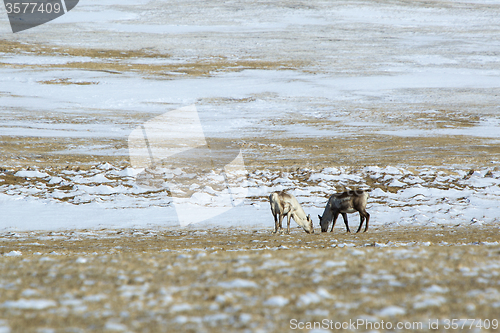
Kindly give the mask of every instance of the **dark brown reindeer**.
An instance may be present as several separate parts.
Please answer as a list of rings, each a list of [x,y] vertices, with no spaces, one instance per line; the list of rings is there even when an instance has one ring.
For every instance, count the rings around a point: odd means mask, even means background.
[[[322,216],[318,216],[320,220],[321,232],[327,232],[329,224],[333,221],[331,232],[332,232],[339,214],[341,213],[348,232],[350,232],[347,216],[347,213],[352,213],[359,212],[360,216],[360,224],[357,233],[359,233],[365,219],[366,221],[364,232],[367,232],[370,215],[366,210],[367,201],[368,197],[368,193],[362,190],[356,190],[352,191],[351,190],[341,193],[334,193],[329,199]]]

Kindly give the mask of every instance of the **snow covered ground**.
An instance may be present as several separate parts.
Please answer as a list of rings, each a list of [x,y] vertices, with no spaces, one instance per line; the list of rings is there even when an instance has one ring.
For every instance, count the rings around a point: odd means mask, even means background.
[[[372,188],[370,207],[374,214],[373,224],[436,224],[498,221],[498,198],[500,74],[499,8],[495,3],[478,1],[443,4],[369,2],[323,2],[223,3],[151,1],[85,1],[56,21],[13,35],[5,15],[0,15],[2,38],[0,77],[1,132],[3,148],[0,194],[6,217],[0,222],[0,228],[20,230],[71,227],[116,227],[179,224],[171,198],[174,189],[150,192],[134,184],[134,165],[130,165],[127,139],[133,129],[160,115],[180,107],[196,105],[206,139],[227,141],[240,148],[249,174],[248,183],[233,184],[235,189],[249,191],[245,203],[204,224],[268,226],[268,208],[263,199],[273,190],[290,189],[312,213],[320,212],[329,194],[350,185]],[[182,181],[185,188],[173,196],[191,197],[195,205],[216,208],[221,196],[209,176],[221,170],[199,172]],[[171,171],[163,170],[165,183]],[[466,177],[471,168],[478,171]]]
[[[206,174],[188,173],[181,169],[162,169],[158,171],[162,184],[155,188],[144,187],[137,183],[137,176],[143,169],[126,168],[122,169],[107,163],[85,171],[65,170],[59,173],[51,169],[23,170],[6,170],[0,173],[0,185],[3,190],[0,199],[4,210],[2,224],[3,230],[50,230],[66,228],[113,227],[111,228],[162,226],[180,226],[178,215],[188,212],[195,214],[205,208],[208,218],[194,221],[197,227],[254,227],[271,228],[273,222],[267,197],[273,191],[286,190],[295,195],[306,211],[314,217],[321,214],[331,193],[350,189],[363,188],[370,189],[369,210],[372,225],[403,226],[426,226],[486,224],[498,223],[500,214],[500,171],[447,169],[426,167],[410,170],[402,168],[373,166],[356,169],[332,167],[318,171],[303,169],[291,172],[258,170],[233,180],[225,188],[222,175],[212,171]],[[245,193],[244,201],[234,207],[224,199],[228,197],[228,188],[234,193]],[[359,223],[358,216],[352,215],[351,226]],[[186,206],[173,205],[173,197],[180,203]]]

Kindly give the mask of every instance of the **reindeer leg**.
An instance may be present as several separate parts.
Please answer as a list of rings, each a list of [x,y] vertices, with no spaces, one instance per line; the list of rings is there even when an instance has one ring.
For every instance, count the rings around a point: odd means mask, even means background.
[[[342,216],[347,229],[347,232],[350,233],[349,225],[348,224],[347,213],[342,213]]]
[[[357,233],[359,233],[363,224],[365,218],[364,217],[363,213],[361,212],[359,212],[360,220],[360,224],[356,232]]]
[[[280,214],[279,215],[279,232],[282,233],[283,231],[282,225],[282,221],[284,217],[284,215]]]
[[[288,218],[287,225],[287,234],[290,234],[290,227],[291,213],[292,212],[288,213],[287,218]]]
[[[366,220],[364,232],[366,232],[368,228],[369,218],[370,220],[370,214],[365,210],[364,212],[366,216]]]
[[[331,230],[330,232],[333,232],[333,229],[335,225],[337,219],[339,215],[339,213],[337,212],[333,214],[335,215],[334,216]]]
[[[277,215],[273,214],[274,220],[274,229],[272,233],[275,234],[277,232],[278,228],[278,220]]]

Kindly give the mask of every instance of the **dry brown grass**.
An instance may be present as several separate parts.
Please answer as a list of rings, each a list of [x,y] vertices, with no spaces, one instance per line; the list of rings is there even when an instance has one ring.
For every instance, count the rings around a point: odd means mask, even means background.
[[[478,167],[490,165],[491,161],[500,158],[500,147],[495,142],[485,143],[485,139],[462,136],[406,137],[359,133],[359,136],[355,135],[332,139],[315,137],[287,138],[280,139],[276,147],[277,140],[270,138],[247,138],[244,143],[245,161],[249,166],[266,164],[271,168],[309,167],[318,168],[332,166],[357,166],[376,165],[380,166],[393,165],[418,166],[466,165],[472,167]]]
[[[304,62],[296,61],[272,61],[248,59],[244,60],[231,60],[224,56],[217,56],[206,59],[198,59],[194,61],[168,62],[170,55],[144,50],[110,50],[62,47],[39,44],[24,44],[17,42],[0,40],[0,49],[7,54],[20,54],[38,56],[49,56],[68,57],[68,62],[63,64],[56,64],[36,65],[0,63],[1,67],[22,68],[40,70],[53,68],[91,70],[119,74],[126,72],[136,72],[153,77],[157,76],[174,79],[180,75],[195,76],[208,76],[217,72],[228,72],[241,71],[247,69],[295,69],[302,66]],[[130,62],[130,60],[147,59],[166,59],[165,63],[161,64]],[[71,57],[90,57],[93,61],[82,61],[77,58],[72,60]],[[49,80],[41,83],[55,83]]]
[[[14,41],[0,40],[0,47],[5,54],[19,53],[32,55],[55,56],[76,56],[96,58],[119,59],[152,58],[169,58],[171,55],[154,52],[147,50],[122,50],[81,48],[73,47],[62,47],[58,46],[33,43],[27,44]]]
[[[53,167],[57,169],[69,167],[74,168],[79,167],[84,169],[102,162],[108,162],[116,165],[129,164],[128,156],[119,154],[113,155],[106,154],[99,151],[101,149],[108,150],[113,150],[128,149],[127,142],[121,139],[107,138],[83,138],[61,137],[57,138],[49,137],[32,137],[0,136],[0,146],[2,150],[2,155],[0,158],[0,166],[37,167]],[[88,147],[94,145],[99,147],[93,151],[88,152]],[[81,152],[81,149],[86,151]]]
[[[80,85],[92,85],[99,84],[99,82],[91,81],[74,81],[69,78],[63,78],[61,79],[54,79],[50,80],[38,81],[39,83],[46,84],[50,84],[69,85],[73,85],[71,84]]]
[[[480,227],[406,228],[374,227],[364,234],[346,234],[341,227],[333,233],[308,235],[294,228],[291,235],[271,235],[268,230],[204,230],[200,229],[156,230],[118,230],[11,233],[0,235],[0,266],[3,273],[0,282],[0,318],[4,318],[13,332],[34,332],[38,329],[49,328],[57,332],[78,331],[112,331],[113,324],[119,324],[124,330],[145,332],[184,332],[257,331],[281,332],[290,330],[290,319],[307,322],[325,319],[342,322],[367,316],[387,322],[403,321],[428,323],[429,319],[465,318],[498,319],[498,307],[492,307],[500,301],[498,291],[498,277],[500,273],[500,246],[473,242],[499,242],[498,225]],[[21,300],[55,300],[55,305],[42,309],[24,309],[11,306],[6,302]],[[386,317],[378,312],[390,305],[405,309],[406,314]],[[281,307],[266,305],[265,301],[274,296],[286,298],[289,303]],[[249,285],[229,288],[223,283],[239,280]],[[324,295],[306,305],[308,292]],[[439,305],[419,303],[428,299],[445,300]],[[442,292],[425,292],[432,285],[442,287]],[[19,250],[23,255],[12,257],[4,255]]]
[[[347,136],[341,139],[324,139],[316,137],[286,138],[274,139],[270,137],[245,137],[236,139],[226,138],[206,138],[213,144],[212,155],[216,160],[232,153],[234,149],[242,149],[246,167],[252,169],[315,168],[346,165],[362,167],[368,165],[436,166],[459,165],[463,167],[478,168],[491,165],[491,161],[500,160],[500,146],[495,142],[467,136],[405,137],[368,134],[357,136]],[[81,165],[85,167],[106,162],[118,165],[130,164],[127,151],[128,145],[126,138],[68,138],[0,136],[0,146],[3,152],[0,158],[0,166],[33,167],[61,167]],[[196,164],[200,168],[210,168],[210,159]],[[196,166],[190,161],[179,161],[181,167]],[[109,150],[121,151],[124,153],[110,155]],[[81,154],[78,150],[87,152]],[[93,146],[97,148],[87,149]]]

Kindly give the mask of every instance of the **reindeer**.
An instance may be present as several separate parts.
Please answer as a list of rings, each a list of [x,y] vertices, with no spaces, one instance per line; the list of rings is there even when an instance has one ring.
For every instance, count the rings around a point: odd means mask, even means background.
[[[300,204],[294,196],[281,190],[281,192],[273,192],[269,197],[271,208],[275,223],[273,233],[278,232],[278,221],[279,223],[279,229],[281,233],[283,230],[282,225],[282,221],[285,215],[288,217],[287,234],[290,234],[290,220],[291,218],[308,233],[314,233],[313,223],[310,215],[306,215]]]
[[[350,232],[347,216],[347,213],[352,213],[359,212],[360,218],[360,224],[357,233],[359,233],[365,219],[366,221],[364,232],[367,232],[370,215],[366,210],[367,201],[368,197],[368,193],[362,190],[357,190],[353,191],[345,191],[347,192],[333,194],[329,199],[322,216],[318,215],[322,232],[327,232],[329,224],[333,219],[331,231],[332,232],[339,214],[341,213],[348,232]]]

